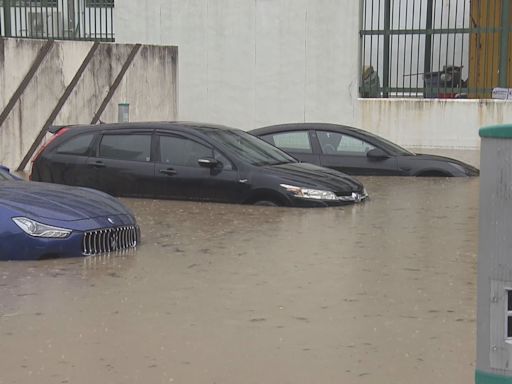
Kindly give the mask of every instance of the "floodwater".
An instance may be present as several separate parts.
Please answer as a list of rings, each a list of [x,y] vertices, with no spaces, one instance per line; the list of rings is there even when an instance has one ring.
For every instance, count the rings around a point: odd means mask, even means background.
[[[37,262],[10,262],[0,264],[0,383],[6,383],[235,383],[405,383],[473,383],[475,351],[476,269],[479,179],[381,178],[361,178],[372,196],[365,204],[340,208],[316,209],[295,209],[165,201],[125,200],[137,216],[143,232],[143,244],[134,252],[114,256]],[[477,154],[472,154],[473,164],[478,163]]]

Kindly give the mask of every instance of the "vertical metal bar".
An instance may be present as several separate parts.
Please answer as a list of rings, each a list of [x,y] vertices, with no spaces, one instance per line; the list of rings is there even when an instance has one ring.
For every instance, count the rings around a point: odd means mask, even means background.
[[[446,44],[445,61],[445,65],[447,69],[449,65],[448,59],[449,53],[449,48],[450,34],[446,34]],[[448,2],[447,23],[447,28],[450,29],[451,9],[451,1],[449,0]],[[452,91],[451,91],[453,94],[453,73],[452,74],[451,80],[452,86]],[[444,92],[447,92],[448,88],[445,83]],[[453,69],[452,67],[452,73]],[[444,7],[443,10],[444,12]]]
[[[502,27],[497,21],[497,7],[499,0],[494,0],[493,4],[491,25],[492,31],[493,29],[492,36],[490,42],[490,48],[491,53],[490,58],[490,72],[489,70],[490,81],[485,88],[487,93],[487,88],[491,87],[492,88],[495,83],[495,78],[499,77],[499,74],[495,68],[495,54],[496,54],[495,50],[497,50],[496,43],[496,34],[499,29],[500,35],[501,36]],[[498,71],[499,69],[499,61],[496,64]]]
[[[494,39],[494,28],[489,32],[490,21],[491,15],[491,0],[487,0],[487,5],[486,21],[485,25],[487,29],[487,32],[485,32],[484,57],[484,67],[483,82],[482,91],[485,95],[489,78],[487,72],[489,72],[489,53],[490,39]],[[494,1],[500,1],[496,0]]]
[[[61,16],[62,26],[62,36],[60,37],[65,38],[67,35],[67,33],[65,25],[65,12],[66,8],[64,5],[64,0],[59,0],[61,1],[62,13],[61,11],[62,17]]]
[[[114,15],[113,15],[115,7],[115,3],[114,0],[112,0],[112,7],[110,8],[110,12],[111,24],[110,22],[111,40],[114,41],[115,41],[114,32]]]
[[[91,4],[91,10],[95,11],[94,12],[94,38],[97,38],[97,17],[96,6],[95,4]]]
[[[441,69],[441,60],[442,40],[443,34],[440,33],[439,36],[438,51],[439,49],[438,56],[438,70],[440,73]],[[440,23],[440,28],[444,28],[444,22],[443,24],[444,16],[444,0],[441,0]],[[439,80],[437,83],[437,96],[438,98],[441,91],[441,83]],[[444,72],[444,67],[443,70]]]
[[[56,12],[58,15],[58,3],[53,3],[51,9],[51,34],[52,38],[54,38],[56,37],[55,24],[55,18]]]
[[[500,59],[499,70],[499,87],[508,87],[508,68],[509,52],[510,30],[510,4],[509,0],[502,0],[501,35]]]
[[[376,71],[377,75],[380,71],[380,60],[381,48],[380,44],[381,36],[380,32],[377,36],[377,56]],[[381,4],[381,0],[379,0],[378,3],[378,9],[377,26],[377,30],[380,31],[381,29],[381,11],[382,9]],[[379,85],[379,84],[376,85],[377,89],[377,93],[380,94]]]
[[[469,40],[471,39],[471,35],[469,32],[468,34],[464,33],[462,34],[461,51],[460,59],[461,75],[462,78],[462,70],[464,62],[464,42],[467,34]],[[462,0],[463,4],[462,19],[462,29],[466,29],[466,1]],[[464,88],[464,92],[469,96],[469,89],[468,91],[469,84],[466,84]],[[468,80],[469,78],[469,71],[468,73]]]
[[[21,7],[16,6],[16,4],[15,3],[14,10],[14,36],[16,37],[18,33],[19,28],[18,21],[18,14],[21,10]]]
[[[81,29],[81,36],[84,40],[86,37],[86,0],[82,0],[82,11],[83,21]]]
[[[44,0],[45,2],[45,11],[46,29],[46,38],[53,37],[51,33],[50,35],[49,20],[49,14],[48,1],[50,0]]]
[[[383,91],[383,97],[388,99],[389,95],[389,90],[390,74],[390,37],[391,21],[390,16],[391,4],[391,0],[385,0],[384,7],[384,40],[383,45],[383,85],[382,83]]]
[[[24,9],[24,13],[25,25],[24,27],[25,31],[21,35],[26,37],[27,36],[29,35],[28,30],[29,32],[29,25],[27,13],[27,7],[26,5],[22,8]]]
[[[416,75],[416,92],[415,97],[418,97],[419,79],[419,70],[420,56],[421,36],[419,35],[417,39],[418,44],[417,51]],[[418,29],[420,29],[421,28],[422,14],[423,9],[422,8],[423,1],[420,1],[419,6],[419,8]]]
[[[427,0],[426,15],[426,23],[425,27],[426,31],[425,42],[424,67],[423,72],[427,73],[431,72],[431,67],[432,45],[432,37],[433,15],[433,0]]]
[[[370,27],[373,32],[374,30],[374,0],[371,0],[371,8]],[[372,66],[373,60],[373,34],[371,34],[370,37],[370,60],[369,65]],[[371,94],[371,89],[370,92]]]
[[[87,27],[88,32],[88,36],[90,39],[92,32],[91,34],[92,30],[91,13],[91,9],[89,5],[87,8],[87,0],[85,0],[85,2],[84,6],[86,7],[88,15],[88,22],[89,20]]]
[[[413,33],[411,36],[410,53],[409,74],[409,97],[413,96],[412,95],[412,86],[413,78],[412,80],[413,66],[413,49],[414,39],[415,35]],[[415,30],[415,16],[416,10],[415,5],[415,1],[413,0],[412,9],[411,30]]]
[[[104,26],[103,13],[104,5],[101,0],[97,0],[98,4],[99,18],[99,39],[103,40],[103,30]]]
[[[359,80],[360,88],[359,86],[360,97],[365,97],[364,90],[364,81],[363,76],[365,64],[366,46],[365,47],[366,35],[361,32],[361,41],[359,49],[360,49],[359,70]],[[366,31],[366,0],[360,0],[360,27],[361,31]]]
[[[454,35],[453,42],[453,47],[452,64],[455,68],[456,56],[457,36],[457,32],[454,32],[453,37]],[[459,8],[458,7],[459,0],[456,0],[455,9],[454,28],[456,31],[458,27],[457,24],[457,20],[459,15],[458,12]],[[459,81],[457,85],[459,87],[459,91],[458,91],[460,94],[460,79],[462,79],[462,68],[460,68],[459,79]],[[454,91],[454,85],[452,81],[452,94]]]
[[[405,70],[406,66],[407,48],[407,39],[408,35],[404,33],[404,51],[403,58],[402,79],[402,84],[403,92],[406,88],[405,83]],[[408,9],[409,0],[405,0],[405,28],[403,29],[407,29]],[[404,91],[401,95],[404,96]]]
[[[399,34],[397,37],[397,58],[396,63],[396,76],[397,88],[399,85],[399,69],[400,47],[400,39],[401,35]],[[401,1],[403,0],[399,0],[398,7],[398,21],[397,30],[401,30],[401,7],[402,9]],[[398,97],[398,92],[397,95]]]
[[[43,5],[42,1],[44,0],[40,0],[39,6],[40,4],[39,14],[41,18],[41,37],[44,38],[46,37],[44,28],[45,26],[45,22],[43,12]]]
[[[3,0],[4,21],[5,35],[5,37],[10,37],[12,36],[11,23],[11,3],[10,5],[11,0]]]

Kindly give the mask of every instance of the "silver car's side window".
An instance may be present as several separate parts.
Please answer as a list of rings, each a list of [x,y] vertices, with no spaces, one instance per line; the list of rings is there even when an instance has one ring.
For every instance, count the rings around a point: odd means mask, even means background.
[[[345,135],[335,132],[317,131],[317,136],[319,140],[322,151],[324,154],[341,155],[366,155],[367,152],[375,148],[374,146],[367,142],[349,135]]]
[[[294,131],[292,132],[287,132],[274,134],[270,137],[272,138],[263,136],[262,138],[266,141],[286,151],[295,152],[308,153],[312,153],[312,147],[309,136],[308,131]]]

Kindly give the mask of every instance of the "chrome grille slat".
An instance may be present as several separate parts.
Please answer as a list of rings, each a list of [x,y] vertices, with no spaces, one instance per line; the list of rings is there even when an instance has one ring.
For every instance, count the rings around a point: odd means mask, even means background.
[[[137,226],[124,226],[120,227],[106,228],[85,232],[82,241],[82,254],[86,256],[113,252],[130,248],[134,248],[138,242],[139,231]]]

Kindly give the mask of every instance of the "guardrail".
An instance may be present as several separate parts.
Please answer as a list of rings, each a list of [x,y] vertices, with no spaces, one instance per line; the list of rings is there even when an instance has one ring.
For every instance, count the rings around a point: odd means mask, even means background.
[[[111,42],[115,41],[114,30],[114,0],[0,0],[0,34],[4,37],[47,39],[102,41]]]

